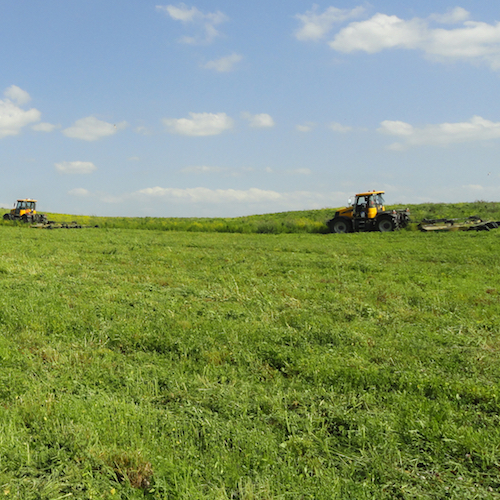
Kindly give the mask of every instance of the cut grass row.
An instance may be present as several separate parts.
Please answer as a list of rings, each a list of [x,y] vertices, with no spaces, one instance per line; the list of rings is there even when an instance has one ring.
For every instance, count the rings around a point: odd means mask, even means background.
[[[34,231],[19,227],[1,227],[0,252],[0,492],[7,498],[40,499],[70,498],[289,499],[499,498],[500,436],[499,416],[500,286],[499,233],[424,234],[409,232],[338,235],[248,235],[126,230]]]

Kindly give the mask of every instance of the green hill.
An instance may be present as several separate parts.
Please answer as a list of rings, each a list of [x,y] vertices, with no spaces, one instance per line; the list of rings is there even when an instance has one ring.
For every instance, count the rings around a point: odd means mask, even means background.
[[[324,208],[326,209],[285,212],[232,218],[180,218],[158,217],[100,217],[51,213],[47,213],[49,219],[58,222],[69,222],[74,221],[80,224],[110,228],[163,230],[170,231],[212,232],[229,233],[266,233],[270,234],[293,233],[327,233],[326,221],[332,218],[337,208]],[[394,205],[387,208],[410,208],[413,222],[418,222],[425,218],[462,218],[475,215],[485,219],[500,220],[500,203],[478,201],[471,203],[461,203],[447,204],[443,203],[408,205]],[[0,215],[7,211],[0,209]]]

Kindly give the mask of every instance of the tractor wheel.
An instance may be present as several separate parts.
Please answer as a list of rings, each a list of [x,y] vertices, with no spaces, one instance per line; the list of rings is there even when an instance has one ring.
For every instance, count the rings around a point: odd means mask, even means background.
[[[393,218],[385,217],[384,217],[377,222],[377,228],[379,232],[390,232],[395,230],[396,226],[396,224]]]
[[[348,233],[352,231],[352,224],[348,219],[344,218],[336,218],[328,221],[328,225],[330,232],[340,234],[344,233]]]
[[[25,223],[32,223],[32,216],[30,215],[24,214],[22,217],[22,221]]]
[[[3,216],[3,220],[9,221],[12,220],[9,213],[5,213]]]

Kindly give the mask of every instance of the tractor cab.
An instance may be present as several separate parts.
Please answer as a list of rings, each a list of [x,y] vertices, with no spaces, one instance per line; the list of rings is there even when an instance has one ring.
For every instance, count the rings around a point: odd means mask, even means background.
[[[15,207],[13,211],[16,217],[21,217],[26,214],[36,214],[36,200],[30,199],[18,199]]]
[[[352,214],[353,218],[370,219],[376,218],[377,214],[385,210],[384,205],[383,191],[374,191],[372,192],[360,193],[355,195]]]

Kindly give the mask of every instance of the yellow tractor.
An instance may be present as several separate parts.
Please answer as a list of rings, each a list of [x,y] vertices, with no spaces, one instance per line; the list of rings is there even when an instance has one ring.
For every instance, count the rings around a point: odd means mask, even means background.
[[[409,209],[401,210],[385,210],[385,202],[383,197],[384,191],[371,191],[356,194],[353,203],[349,202],[350,206],[336,212],[334,217],[326,222],[331,233],[343,233],[373,231],[388,232],[403,228],[408,225],[410,218],[410,214]]]
[[[47,223],[47,218],[45,214],[38,214],[36,210],[36,204],[37,200],[31,199],[18,199],[17,203],[13,209],[8,213],[4,214],[3,219],[12,221],[16,220],[20,220],[27,223]]]

